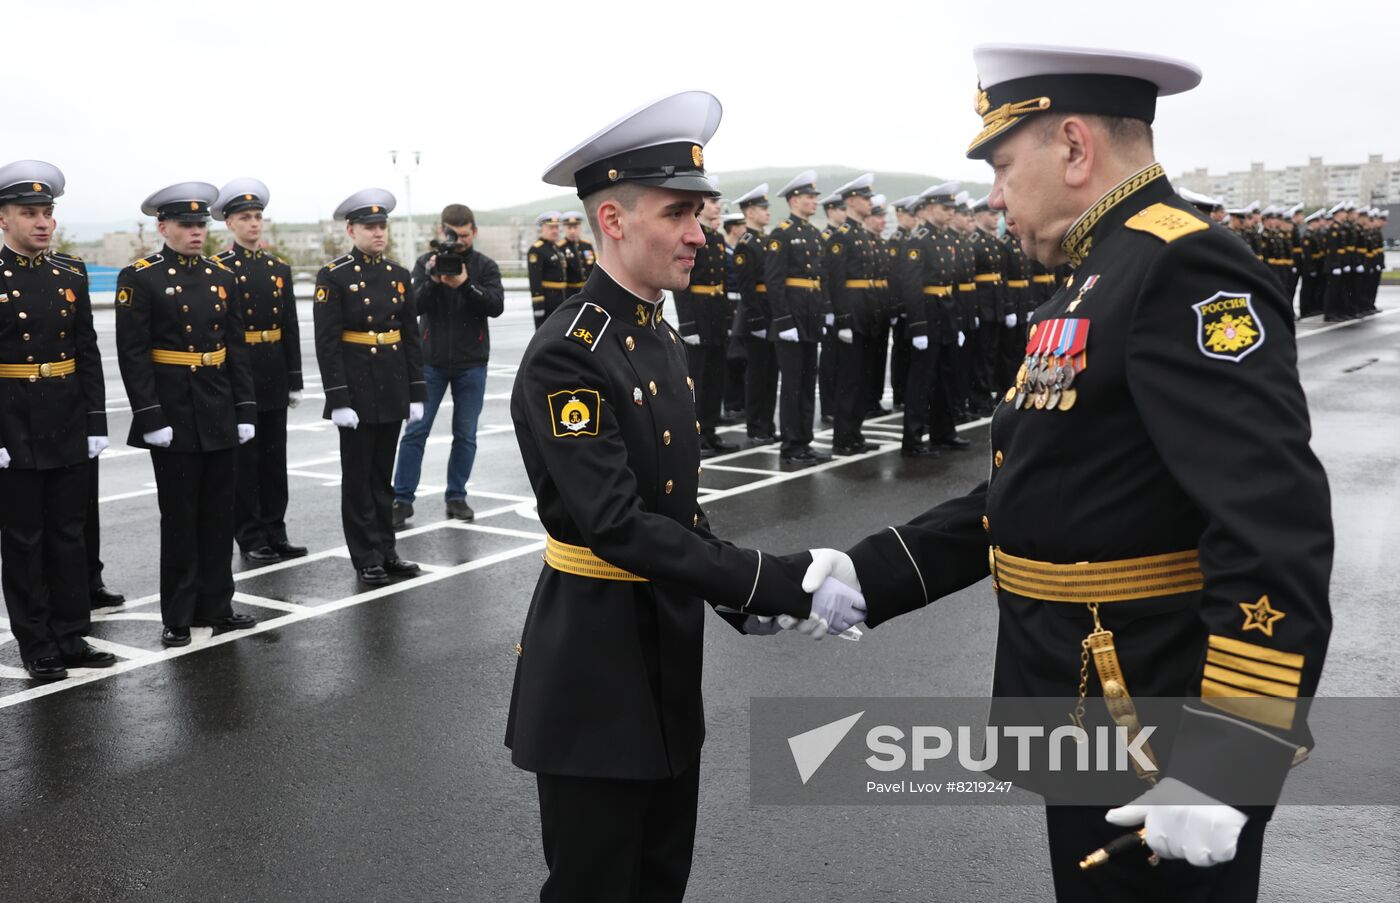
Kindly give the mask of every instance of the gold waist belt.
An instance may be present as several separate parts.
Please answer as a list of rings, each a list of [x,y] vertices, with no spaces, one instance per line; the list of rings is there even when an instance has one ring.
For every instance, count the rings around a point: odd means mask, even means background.
[[[401,339],[401,334],[399,330],[392,330],[385,332],[358,332],[346,330],[342,332],[342,341],[347,343],[367,345],[390,345],[399,343]]]
[[[573,575],[597,579],[627,582],[650,582],[645,578],[639,577],[606,562],[594,554],[589,548],[567,544],[556,540],[552,537],[547,537],[544,561],[555,570]]]
[[[586,284],[583,282],[567,282],[567,288],[572,289],[580,289]]]
[[[542,287],[546,289],[565,290],[568,288],[568,283],[564,282],[559,282],[545,281],[541,283]]]
[[[1012,288],[1022,288],[1029,287],[1031,281],[1027,280],[1007,280],[1006,285]]]
[[[976,282],[970,283],[961,283],[956,286],[960,292],[968,292],[975,291],[976,287]]]
[[[953,287],[948,285],[937,285],[933,286],[925,286],[921,289],[923,294],[939,297],[947,297],[952,295],[953,291]]]
[[[785,285],[789,287],[812,289],[820,289],[820,279],[796,278],[785,278]]]
[[[274,329],[258,331],[249,331],[245,332],[245,342],[249,344],[271,343],[280,342],[282,339],[282,331],[279,327]]]
[[[691,285],[689,290],[693,294],[711,296],[717,296],[724,293],[724,285]]]
[[[877,287],[877,280],[871,279],[849,279],[844,282],[845,288],[852,289],[872,289]]]
[[[153,349],[150,353],[150,357],[153,363],[183,366],[187,366],[192,368],[222,365],[226,361],[227,349],[221,349],[211,352],[181,352],[162,349]]]
[[[1047,284],[1053,283],[1055,280],[1055,276],[1046,274],[1048,275],[1034,275],[1031,280],[1036,283]]]
[[[889,284],[887,279],[878,279],[874,281],[877,288],[888,288]]]
[[[76,360],[64,360],[55,362],[38,364],[0,364],[0,378],[23,379],[34,381],[40,378],[49,378],[69,375],[74,373],[76,369]]]
[[[979,274],[974,277],[975,282],[984,283],[995,283],[1001,281],[1001,274],[997,273],[992,273],[990,274]]]
[[[1290,258],[1274,258],[1272,259],[1267,259],[1265,263],[1272,265],[1291,265],[1295,262]]]
[[[995,587],[1030,598],[1056,602],[1087,603],[1103,603],[1165,596],[1202,589],[1204,581],[1197,550],[1104,562],[1085,562],[1073,564],[1057,564],[1016,557],[993,546],[989,551],[989,560]]]
[[[755,291],[758,293],[766,293],[767,291],[766,284],[757,284],[755,287]]]

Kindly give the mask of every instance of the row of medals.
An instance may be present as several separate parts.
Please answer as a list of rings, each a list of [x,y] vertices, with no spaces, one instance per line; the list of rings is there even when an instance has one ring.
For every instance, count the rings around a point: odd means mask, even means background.
[[[1017,373],[1015,386],[1006,400],[1018,409],[1054,410],[1069,411],[1077,402],[1077,391],[1073,384],[1078,372],[1071,358],[1063,358],[1043,354],[1027,356]]]

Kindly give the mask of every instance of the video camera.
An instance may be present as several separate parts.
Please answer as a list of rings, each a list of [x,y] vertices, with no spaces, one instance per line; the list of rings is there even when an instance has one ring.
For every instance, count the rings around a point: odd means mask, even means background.
[[[460,236],[452,229],[443,225],[443,239],[430,241],[429,245],[436,254],[436,259],[430,271],[431,275],[457,276],[463,272],[465,264],[465,257],[469,250],[467,245],[461,241]]]

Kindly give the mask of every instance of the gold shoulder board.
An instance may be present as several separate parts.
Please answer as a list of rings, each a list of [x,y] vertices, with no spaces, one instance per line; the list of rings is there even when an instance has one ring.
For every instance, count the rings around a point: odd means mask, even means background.
[[[1128,219],[1125,224],[1127,228],[1149,233],[1166,243],[1170,243],[1183,236],[1210,228],[1208,223],[1186,212],[1162,203],[1157,203],[1146,208]]]

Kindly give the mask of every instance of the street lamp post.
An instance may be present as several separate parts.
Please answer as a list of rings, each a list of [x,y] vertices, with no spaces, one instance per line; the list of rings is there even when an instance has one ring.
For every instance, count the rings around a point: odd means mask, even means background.
[[[408,254],[403,259],[411,262],[417,260],[416,241],[416,223],[413,218],[413,210],[411,196],[411,175],[418,167],[421,160],[421,151],[404,152],[403,170],[405,187],[405,208],[409,219],[408,242]],[[391,164],[398,168],[399,164],[399,151],[390,149]]]

